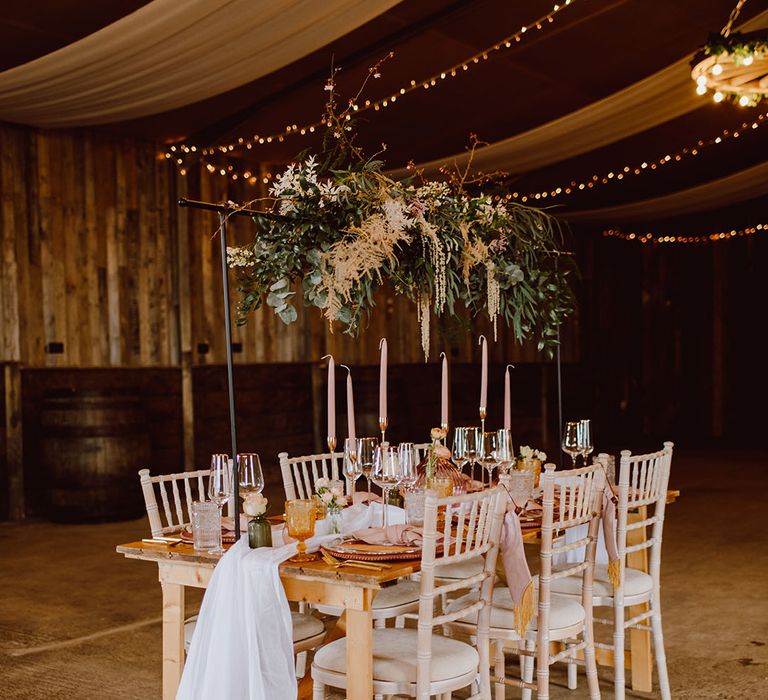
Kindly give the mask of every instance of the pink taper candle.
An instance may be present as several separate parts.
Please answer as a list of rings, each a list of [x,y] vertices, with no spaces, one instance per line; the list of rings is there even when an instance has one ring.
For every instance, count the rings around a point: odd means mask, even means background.
[[[382,338],[380,342],[380,375],[379,398],[379,423],[383,424],[388,422],[387,417],[387,343],[386,338]]]
[[[336,413],[335,390],[335,367],[334,360],[332,355],[327,355],[322,359],[329,358],[328,365],[327,409],[328,416],[327,421],[327,437],[329,444],[333,443],[335,446],[336,440]]]
[[[504,428],[507,430],[511,430],[511,390],[510,369],[515,367],[512,365],[507,365],[505,373],[504,405]]]
[[[446,354],[443,352],[441,353],[442,359],[441,395],[441,427],[448,427],[448,367]]]
[[[348,438],[353,439],[356,437],[354,412],[353,387],[350,368],[345,365],[340,365],[347,369],[348,373],[346,386],[348,434]]]
[[[487,408],[487,394],[488,372],[488,363],[487,342],[485,336],[481,335],[479,339],[479,343],[481,347],[482,362],[481,369],[481,380],[480,403],[480,409],[484,412]]]

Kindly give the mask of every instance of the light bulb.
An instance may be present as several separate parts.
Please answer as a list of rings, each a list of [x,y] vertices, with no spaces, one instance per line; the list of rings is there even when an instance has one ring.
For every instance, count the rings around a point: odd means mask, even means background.
[[[748,106],[750,101],[748,97],[746,95],[742,95],[739,100],[739,105],[743,107],[744,107]]]
[[[718,103],[723,101],[723,100],[725,96],[722,92],[718,91],[716,92],[715,92],[713,96],[713,100]]]
[[[744,66],[748,66],[752,64],[754,59],[753,55],[748,55],[747,57],[743,59],[742,63]]]
[[[700,85],[706,85],[707,80],[706,76],[702,75],[699,75],[696,80],[697,84]]]
[[[706,94],[707,90],[707,88],[706,84],[699,84],[698,86],[697,84],[696,92],[698,95],[702,95]]]
[[[717,63],[712,67],[711,71],[713,75],[719,75],[723,72],[723,68],[722,64]]]

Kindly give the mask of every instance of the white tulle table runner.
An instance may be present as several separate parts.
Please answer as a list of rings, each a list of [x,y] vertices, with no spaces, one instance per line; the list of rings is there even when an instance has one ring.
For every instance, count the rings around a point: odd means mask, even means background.
[[[273,529],[274,548],[250,549],[245,535],[218,562],[203,600],[177,695],[177,700],[211,700],[216,697],[231,700],[295,700],[297,692],[293,651],[291,612],[279,575],[279,564],[296,554],[296,543],[283,544],[282,527]],[[383,506],[379,503],[353,505],[342,512],[341,530],[345,533],[380,525]],[[339,536],[326,534],[328,520],[317,522],[317,536],[307,541],[310,550]],[[389,524],[405,523],[405,512],[399,508],[387,505]]]

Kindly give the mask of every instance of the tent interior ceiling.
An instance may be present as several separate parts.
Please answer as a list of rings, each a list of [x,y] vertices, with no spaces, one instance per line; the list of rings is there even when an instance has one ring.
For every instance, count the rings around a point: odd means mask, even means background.
[[[385,159],[392,168],[460,153],[472,133],[490,143],[557,119],[646,77],[695,51],[711,32],[721,29],[734,5],[733,0],[664,0],[577,0],[540,31],[526,34],[521,42],[431,90],[419,90],[380,112],[368,112],[359,122],[360,139],[369,150],[388,144]],[[274,73],[217,97],[154,116],[98,127],[100,131],[165,142],[185,139],[198,144],[226,142],[240,135],[278,132],[287,125],[313,122],[320,116],[327,93],[322,89],[332,61],[342,68],[338,81],[342,97],[353,95],[371,65],[391,49],[396,54],[383,65],[381,79],[371,81],[364,97],[374,99],[391,94],[414,79],[422,79],[496,42],[552,9],[553,0],[510,3],[506,0],[405,0],[367,24]],[[514,176],[512,188],[525,193],[552,188],[671,153],[756,119],[767,107],[743,108],[702,98],[701,108],[642,133],[537,171]],[[86,3],[81,0],[46,0],[30,6],[15,0],[0,8],[0,69],[6,69],[45,54],[94,31],[147,3],[139,0],[118,0],[108,3]],[[731,174],[762,161],[768,145],[768,125],[725,144],[704,149],[701,154],[648,176],[642,175],[556,200],[572,209],[592,209],[651,198]],[[297,135],[279,144],[231,154],[245,166],[259,162],[283,163],[314,142]],[[739,21],[766,9],[764,1],[747,2]]]

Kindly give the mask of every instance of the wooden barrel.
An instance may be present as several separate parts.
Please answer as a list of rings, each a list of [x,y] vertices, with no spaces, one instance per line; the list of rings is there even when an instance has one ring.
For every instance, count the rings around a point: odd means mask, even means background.
[[[42,423],[42,458],[50,486],[49,496],[50,518],[57,522],[93,522],[139,518],[145,509],[137,471],[149,465],[149,444],[145,417],[138,397],[117,392],[72,390],[47,394],[43,400]]]

